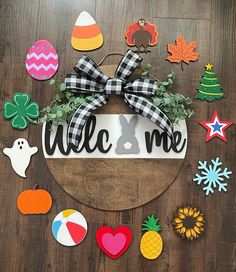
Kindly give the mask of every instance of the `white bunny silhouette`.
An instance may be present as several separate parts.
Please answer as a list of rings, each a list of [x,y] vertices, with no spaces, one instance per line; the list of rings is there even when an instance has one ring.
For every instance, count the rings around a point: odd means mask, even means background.
[[[138,142],[136,137],[135,136],[135,127],[137,123],[137,119],[138,119],[137,115],[135,115],[131,118],[129,122],[127,120],[124,115],[120,115],[119,118],[122,129],[122,131],[121,129],[122,134],[119,138],[117,142],[116,150],[114,151],[118,154],[138,154],[140,151]]]

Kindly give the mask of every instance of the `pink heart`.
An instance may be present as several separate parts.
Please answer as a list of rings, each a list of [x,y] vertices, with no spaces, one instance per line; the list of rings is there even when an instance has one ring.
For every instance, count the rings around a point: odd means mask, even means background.
[[[115,255],[119,253],[124,247],[126,243],[126,236],[122,233],[118,233],[114,235],[113,235],[110,233],[105,233],[102,237],[102,243],[104,247],[107,251],[113,255]]]

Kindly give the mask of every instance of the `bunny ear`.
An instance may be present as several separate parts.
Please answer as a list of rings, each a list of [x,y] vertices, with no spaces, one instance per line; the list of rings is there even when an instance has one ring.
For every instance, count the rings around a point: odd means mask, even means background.
[[[128,122],[126,118],[122,115],[119,116],[120,123],[122,127],[123,128],[129,127],[128,126]]]
[[[130,119],[129,123],[129,127],[133,129],[134,129],[137,123],[138,117],[139,116],[135,115]]]

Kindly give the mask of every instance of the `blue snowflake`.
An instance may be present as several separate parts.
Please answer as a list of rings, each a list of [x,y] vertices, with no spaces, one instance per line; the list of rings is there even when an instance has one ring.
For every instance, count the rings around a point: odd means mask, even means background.
[[[202,171],[201,172],[202,176],[197,173],[194,179],[193,180],[195,183],[196,181],[198,185],[204,184],[203,190],[207,196],[210,193],[214,193],[214,188],[218,187],[218,191],[227,191],[227,183],[223,182],[225,178],[230,179],[229,175],[231,175],[233,171],[229,171],[226,167],[222,170],[219,166],[223,164],[222,163],[219,159],[219,158],[214,159],[211,160],[212,164],[208,164],[208,162],[206,161],[199,161],[199,164],[198,169]]]

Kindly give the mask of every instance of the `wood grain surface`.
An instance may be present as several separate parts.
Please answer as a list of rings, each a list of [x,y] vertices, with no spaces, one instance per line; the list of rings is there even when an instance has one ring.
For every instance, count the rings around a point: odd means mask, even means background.
[[[152,48],[152,52],[144,56],[144,63],[150,62],[157,77],[163,79],[173,69],[177,76],[173,91],[180,92],[193,98],[206,62],[212,62],[226,94],[226,99],[217,102],[209,103],[194,100],[193,108],[197,114],[188,122],[189,141],[187,155],[183,166],[174,183],[159,197],[142,207],[122,212],[107,212],[90,208],[80,203],[71,197],[59,186],[50,173],[41,150],[33,157],[25,180],[16,176],[10,166],[9,159],[0,152],[0,175],[1,179],[0,196],[1,209],[0,214],[0,271],[7,272],[77,271],[86,272],[157,272],[231,272],[236,271],[236,187],[234,174],[229,183],[228,192],[205,197],[201,188],[195,185],[192,180],[195,174],[198,160],[208,160],[219,156],[226,166],[235,172],[236,134],[235,125],[227,130],[228,144],[216,139],[204,144],[205,130],[197,124],[197,120],[209,120],[214,110],[218,111],[223,120],[236,122],[235,100],[236,72],[236,37],[235,33],[236,21],[236,2],[232,0],[151,0],[49,0],[0,0],[0,81],[1,103],[10,99],[15,91],[25,91],[30,93],[33,99],[43,106],[49,103],[53,95],[53,91],[48,82],[38,82],[30,78],[25,71],[25,57],[28,50],[35,40],[44,39],[50,40],[57,50],[60,60],[60,66],[56,77],[62,79],[71,69],[81,54],[70,47],[70,36],[72,27],[79,13],[85,10],[93,15],[103,30],[105,42],[101,49],[88,53],[97,62],[109,52],[125,52],[127,48],[125,43],[124,34],[126,26],[140,17],[144,17],[157,25],[160,37],[158,45]],[[82,212],[88,221],[89,229],[88,235],[81,245],[73,248],[65,248],[55,241],[51,233],[51,224],[56,214],[66,208],[73,208]],[[176,237],[171,225],[172,215],[176,208],[183,204],[194,204],[207,214],[207,229],[205,235],[193,242],[184,241]],[[132,229],[133,239],[130,249],[119,259],[113,260],[104,255],[96,245],[95,236],[96,228],[105,224],[115,227],[123,223]],[[138,251],[141,234],[141,223],[151,212],[159,216],[164,242],[164,251],[160,258],[154,261],[145,260]],[[53,207],[48,215],[23,216],[17,211],[16,200],[20,191],[31,187],[36,183],[50,191],[53,197]],[[200,60],[185,66],[182,73],[180,66],[167,62],[166,44],[175,40],[179,35],[183,35],[187,41],[197,40]],[[30,126],[27,130],[21,131],[13,130],[9,122],[1,118],[0,135],[0,149],[11,145],[17,137],[26,137],[32,145],[41,146],[41,126]],[[117,57],[111,57],[107,63],[117,63]]]

